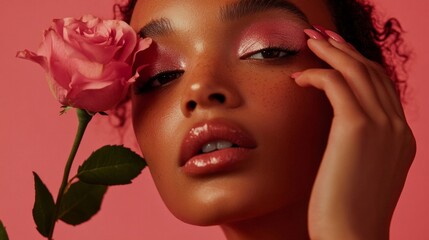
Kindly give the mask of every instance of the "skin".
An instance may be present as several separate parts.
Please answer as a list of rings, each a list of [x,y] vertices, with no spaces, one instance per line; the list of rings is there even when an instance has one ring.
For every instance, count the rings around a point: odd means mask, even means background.
[[[319,24],[335,30],[327,7],[323,0],[301,1],[290,1],[306,14],[308,23],[285,11],[270,9],[230,21],[222,21],[218,15],[220,8],[237,0],[188,0],[180,3],[170,0],[139,0],[134,11],[131,23],[136,32],[153,19],[170,18],[174,32],[153,37],[155,44],[146,60],[137,60],[137,66],[150,62],[159,71],[182,69],[184,74],[161,87],[133,95],[133,122],[136,136],[156,185],[166,205],[177,218],[194,225],[220,225],[228,239],[283,239],[287,236],[294,239],[387,239],[390,221],[415,153],[415,142],[391,82],[380,65],[366,59],[345,42],[324,38],[304,40],[303,46],[296,55],[280,59],[264,59],[240,58],[237,54],[242,32],[253,24],[265,21],[284,21],[301,30],[294,35],[304,37],[304,29],[312,28],[310,24]],[[202,177],[192,177],[184,173],[178,165],[181,141],[196,123],[213,119],[221,119],[238,125],[252,136],[258,144],[245,164],[235,171]],[[222,95],[224,99],[211,98],[212,94]]]

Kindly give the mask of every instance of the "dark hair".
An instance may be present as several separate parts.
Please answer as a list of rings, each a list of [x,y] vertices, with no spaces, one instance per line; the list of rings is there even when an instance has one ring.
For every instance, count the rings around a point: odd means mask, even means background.
[[[337,26],[338,32],[360,52],[369,59],[379,63],[384,67],[394,83],[398,94],[405,104],[406,81],[407,77],[405,66],[409,59],[409,53],[405,46],[402,36],[403,30],[399,22],[396,18],[390,18],[384,21],[376,14],[374,6],[366,1],[362,0],[327,0],[335,25]]]
[[[408,51],[404,46],[404,41],[402,37],[403,30],[399,22],[396,18],[390,18],[383,22],[380,17],[376,13],[373,5],[364,0],[325,0],[329,6],[333,20],[340,34],[367,58],[379,63],[384,67],[394,83],[401,99],[405,104],[405,93],[407,88],[406,81],[407,76],[405,66],[409,59]],[[123,20],[129,23],[137,0],[129,0],[128,2],[114,4],[114,10],[115,18]],[[121,104],[117,110],[122,113],[123,104]],[[124,120],[125,115],[118,115],[119,118]]]

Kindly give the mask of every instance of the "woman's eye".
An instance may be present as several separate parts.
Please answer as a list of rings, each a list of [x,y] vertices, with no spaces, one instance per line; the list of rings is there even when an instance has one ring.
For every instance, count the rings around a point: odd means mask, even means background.
[[[170,71],[162,72],[152,77],[150,77],[146,85],[149,87],[159,87],[165,85],[178,78],[183,74],[183,71],[181,70],[176,70],[174,71]]]
[[[136,84],[136,93],[138,93],[148,91],[154,88],[162,87],[163,86],[168,84],[174,80],[179,78],[183,75],[184,71],[182,70],[174,70],[172,71],[167,71],[159,73],[154,76],[150,77],[145,83],[138,86],[140,84]]]
[[[276,59],[283,58],[295,55],[299,52],[298,51],[280,48],[267,48],[251,53],[243,57],[246,59],[262,60],[266,59]]]

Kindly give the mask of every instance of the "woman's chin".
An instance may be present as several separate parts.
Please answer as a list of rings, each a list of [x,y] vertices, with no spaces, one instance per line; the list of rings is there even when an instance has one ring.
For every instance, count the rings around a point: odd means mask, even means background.
[[[164,202],[175,217],[184,222],[192,225],[203,226],[223,225],[263,217],[263,216],[293,206],[305,193],[299,193],[292,195],[286,192],[270,191],[267,188],[259,189],[263,186],[257,183],[251,184],[246,179],[222,178],[218,178],[197,186],[192,191],[185,193],[176,199],[164,198]],[[181,201],[176,200],[181,198]]]

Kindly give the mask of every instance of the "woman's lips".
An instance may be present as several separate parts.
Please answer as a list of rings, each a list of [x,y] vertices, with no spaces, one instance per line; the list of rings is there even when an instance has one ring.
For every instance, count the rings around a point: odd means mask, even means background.
[[[256,142],[249,134],[237,126],[229,122],[223,121],[209,121],[197,124],[191,129],[185,137],[181,146],[180,165],[185,173],[192,175],[201,175],[214,173],[231,169],[233,167],[239,162],[243,161],[249,157],[249,152],[256,147]],[[208,144],[216,145],[218,142],[221,149],[203,153],[202,148]],[[232,147],[223,148],[227,142],[231,143]]]

